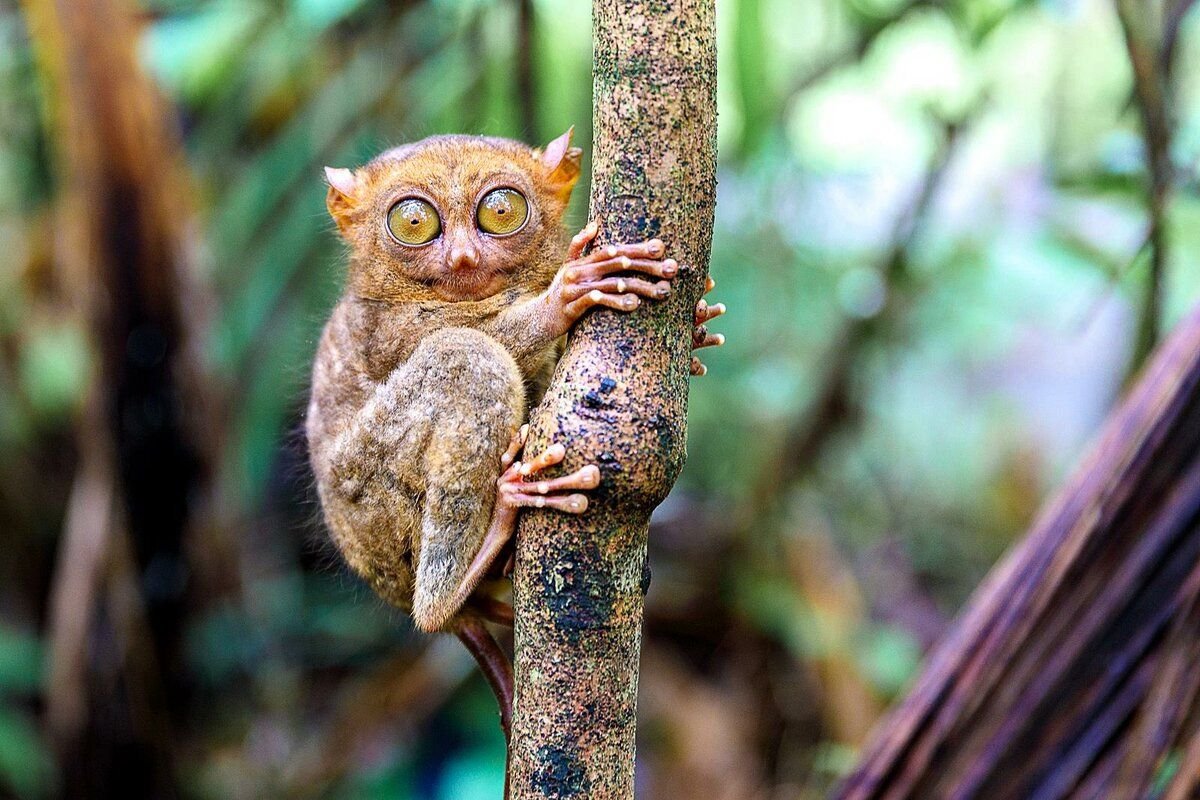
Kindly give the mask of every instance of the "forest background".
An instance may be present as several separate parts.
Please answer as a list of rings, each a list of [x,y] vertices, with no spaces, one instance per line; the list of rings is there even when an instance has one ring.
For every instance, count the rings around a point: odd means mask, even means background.
[[[687,470],[654,519],[639,715],[640,797],[819,798],[851,767],[872,724],[900,693],[964,600],[1079,456],[1154,341],[1200,297],[1200,24],[1186,2],[1146,3],[1166,81],[1158,99],[1135,90],[1136,46],[1113,3],[1094,0],[731,0],[719,3],[719,194],[712,266],[728,344],[706,356],[710,374],[692,383]],[[180,405],[203,394],[206,422],[180,540],[164,548],[157,530],[130,526],[127,555],[75,615],[89,619],[88,725],[136,743],[155,730],[163,773],[186,797],[495,797],[505,757],[489,691],[455,641],[422,637],[346,572],[323,537],[299,432],[316,335],[341,286],[341,251],[323,207],[322,165],[357,166],[385,147],[440,132],[488,133],[544,143],[573,123],[586,152],[591,133],[589,4],[562,0],[212,0],[144,0],[131,13],[130,53],[149,78],[179,162],[144,179],[170,181],[186,278],[173,291],[194,339],[176,355],[196,377]],[[0,4],[0,543],[0,795],[54,797],[71,777],[53,747],[56,625],[64,540],[94,429],[88,410],[106,350],[86,307],[90,293],[70,231],[79,126],[64,123],[53,65],[72,46],[33,23],[44,3]],[[157,686],[162,717],[140,706],[133,685]],[[148,662],[134,655],[163,628],[177,632]],[[99,773],[127,756],[85,747]],[[579,187],[569,224],[583,226],[587,189]],[[146,343],[131,334],[119,343],[135,356]]]

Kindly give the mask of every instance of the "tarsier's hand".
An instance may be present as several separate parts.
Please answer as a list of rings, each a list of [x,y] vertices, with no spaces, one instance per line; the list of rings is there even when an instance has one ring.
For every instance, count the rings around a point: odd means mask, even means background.
[[[678,274],[679,266],[673,258],[661,259],[665,250],[662,241],[654,239],[638,244],[614,245],[598,248],[586,256],[581,255],[598,234],[599,224],[593,221],[571,240],[565,265],[560,269],[546,295],[552,317],[551,332],[556,337],[567,332],[589,308],[601,306],[628,312],[639,307],[641,297],[656,300],[666,299],[671,292],[670,281]],[[725,313],[725,304],[708,305],[702,298],[695,309],[692,349],[723,345],[725,335],[708,333],[706,323]],[[705,375],[708,368],[694,355],[689,366],[691,374],[697,376]],[[638,272],[658,280],[615,275],[627,272]],[[712,278],[706,278],[705,295],[716,285]]]
[[[671,294],[670,281],[678,274],[679,266],[673,258],[661,259],[665,251],[664,243],[656,239],[637,244],[611,245],[597,248],[584,257],[583,252],[596,237],[600,226],[593,221],[571,240],[567,255],[567,260],[556,276],[545,296],[552,315],[551,334],[556,337],[567,332],[587,310],[599,306],[627,312],[638,308],[642,299],[663,300]],[[657,280],[616,275],[633,271]]]
[[[726,310],[725,304],[721,303],[710,305],[702,298],[697,304],[694,317],[694,325],[692,337],[692,349],[723,345],[726,337],[722,334],[713,334],[708,331],[706,323],[724,314]],[[693,376],[704,376],[707,372],[707,368],[697,356],[691,356],[690,371]],[[709,293],[715,286],[715,281],[709,276],[706,280],[705,294]]]

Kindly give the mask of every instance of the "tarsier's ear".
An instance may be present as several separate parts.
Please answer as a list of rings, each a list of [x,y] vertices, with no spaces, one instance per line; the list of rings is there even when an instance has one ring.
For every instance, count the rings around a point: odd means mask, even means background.
[[[548,144],[541,156],[541,161],[547,172],[547,180],[564,201],[568,199],[581,173],[582,152],[581,148],[570,146],[574,128],[572,126],[563,134]]]
[[[356,177],[351,170],[343,168],[335,168],[326,166],[325,171],[326,179],[329,185],[326,202],[329,213],[344,234],[350,223],[349,215],[357,203],[356,193],[358,188]]]

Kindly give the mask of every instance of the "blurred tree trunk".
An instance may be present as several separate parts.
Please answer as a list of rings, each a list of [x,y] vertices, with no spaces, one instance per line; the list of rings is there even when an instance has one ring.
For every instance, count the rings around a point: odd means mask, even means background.
[[[762,0],[736,0],[734,19],[733,53],[737,88],[735,96],[739,105],[740,133],[735,154],[740,160],[759,153],[764,139],[772,130],[771,122],[778,106],[766,68],[766,53],[768,49],[762,17]]]
[[[56,265],[89,332],[95,357],[90,389],[78,432],[80,463],[60,547],[51,604],[47,721],[63,765],[66,797],[159,797],[177,795],[173,764],[171,710],[181,707],[186,695],[180,652],[184,598],[190,575],[183,540],[207,491],[212,460],[212,428],[199,420],[210,411],[195,349],[195,319],[204,297],[189,284],[186,270],[190,212],[180,150],[165,107],[138,63],[138,34],[133,8],[121,0],[26,0],[25,8],[41,65],[57,144],[58,208]]]
[[[715,200],[716,64],[714,0],[598,0],[594,5],[594,154],[590,216],[601,221],[600,244],[660,237],[682,268],[670,300],[662,304],[646,303],[634,314],[592,313],[576,328],[543,404],[533,414],[528,450],[535,452],[557,441],[567,445],[567,470],[598,463],[604,476],[587,513],[577,518],[546,512],[524,513],[519,528],[514,587],[516,611],[516,698],[511,759],[511,791],[514,798],[560,797],[632,798],[637,681],[644,594],[650,582],[646,551],[649,514],[668,493],[685,459],[686,409],[692,318],[707,272]]]
[[[517,35],[515,56],[516,78],[514,86],[519,113],[518,123],[526,141],[543,142],[538,116],[539,99],[535,74],[536,66],[536,10],[533,0],[517,0]]]
[[[879,728],[861,764],[836,794],[840,800],[974,798],[1132,798],[1149,796],[1156,782],[1172,800],[1198,796],[1200,781],[1200,308],[1196,309],[1159,350],[1089,456],[1018,547],[991,574],[932,657],[910,693]]]

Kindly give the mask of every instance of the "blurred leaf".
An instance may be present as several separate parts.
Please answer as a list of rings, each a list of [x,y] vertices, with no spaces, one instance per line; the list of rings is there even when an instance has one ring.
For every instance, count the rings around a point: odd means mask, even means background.
[[[1181,759],[1179,752],[1172,752],[1164,759],[1155,776],[1149,792],[1149,797],[1159,797],[1168,787],[1179,770]]]
[[[54,778],[54,765],[49,749],[43,742],[32,720],[25,715],[0,705],[0,785],[7,785],[18,798],[37,798],[50,796]]]
[[[0,625],[0,696],[9,693],[34,694],[41,689],[43,657],[41,643],[36,636],[12,628],[5,625]]]
[[[346,18],[363,7],[367,0],[293,0],[295,11],[300,20],[313,29],[322,30]]]
[[[399,800],[419,797],[414,790],[413,770],[403,759],[389,759],[382,768],[374,770],[363,770],[350,777],[343,785],[331,793],[333,797],[348,800],[359,800],[363,798],[392,798]]]
[[[832,776],[841,776],[849,772],[854,766],[858,758],[857,754],[854,749],[838,743],[827,742],[817,746],[814,758],[813,769],[819,773]]]
[[[264,7],[261,3],[223,0],[209,5],[194,13],[167,16],[150,28],[143,45],[146,58],[156,77],[175,93],[194,103],[202,102],[223,85],[238,67],[246,44],[264,19]]]
[[[866,674],[879,691],[889,697],[895,697],[914,675],[921,662],[921,650],[918,642],[908,632],[892,627],[874,627],[866,630],[859,647],[859,660]]]
[[[89,376],[90,354],[82,331],[74,324],[50,326],[31,326],[22,354],[21,373],[22,389],[35,411],[48,418],[60,417],[77,407],[82,398]]]
[[[505,761],[502,749],[498,755],[494,748],[490,750],[468,750],[462,757],[454,759],[446,768],[437,796],[441,800],[491,800],[497,796],[497,786],[502,785],[504,779]]]

